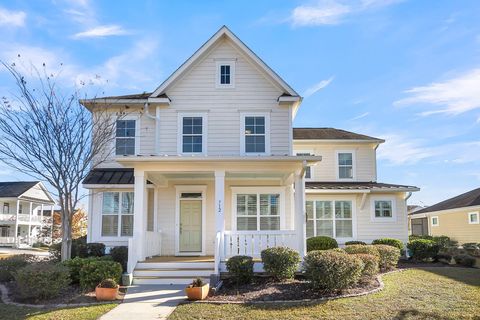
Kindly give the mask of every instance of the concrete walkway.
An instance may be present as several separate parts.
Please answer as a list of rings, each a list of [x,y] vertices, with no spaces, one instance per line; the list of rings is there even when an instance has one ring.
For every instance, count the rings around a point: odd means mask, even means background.
[[[175,309],[178,304],[186,298],[184,291],[185,285],[134,285],[129,287],[122,303],[100,318],[102,320],[130,320],[137,319],[141,320],[158,319],[166,319]]]

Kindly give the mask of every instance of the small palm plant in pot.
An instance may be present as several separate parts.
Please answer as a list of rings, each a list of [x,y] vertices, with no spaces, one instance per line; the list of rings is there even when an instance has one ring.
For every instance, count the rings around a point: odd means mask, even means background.
[[[100,301],[112,301],[117,299],[118,291],[119,287],[116,281],[112,279],[104,279],[95,289],[96,299]]]
[[[208,283],[204,283],[202,279],[201,278],[196,278],[190,285],[189,284],[185,290],[188,298],[188,300],[201,300],[205,299],[208,295],[209,289],[209,285]]]

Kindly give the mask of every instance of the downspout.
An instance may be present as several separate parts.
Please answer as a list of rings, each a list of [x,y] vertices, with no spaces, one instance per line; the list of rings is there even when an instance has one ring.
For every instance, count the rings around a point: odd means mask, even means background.
[[[158,156],[160,153],[160,108],[158,105],[156,108],[156,115],[154,116],[150,114],[149,109],[149,105],[147,101],[144,105],[144,112],[146,116],[150,119],[156,120],[155,121],[155,152]]]

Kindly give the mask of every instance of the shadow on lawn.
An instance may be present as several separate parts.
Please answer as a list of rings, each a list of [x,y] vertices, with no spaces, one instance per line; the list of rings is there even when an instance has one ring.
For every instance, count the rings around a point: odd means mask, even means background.
[[[480,269],[476,268],[451,267],[450,267],[424,267],[419,269],[436,274],[436,275],[443,276],[462,283],[473,286],[480,286]]]
[[[401,310],[396,316],[391,319],[396,320],[418,319],[446,320],[456,320],[457,318],[450,317],[444,316],[434,313],[428,312],[424,312],[414,309],[410,309],[408,310]],[[474,320],[480,320],[480,316],[475,316],[471,319]]]

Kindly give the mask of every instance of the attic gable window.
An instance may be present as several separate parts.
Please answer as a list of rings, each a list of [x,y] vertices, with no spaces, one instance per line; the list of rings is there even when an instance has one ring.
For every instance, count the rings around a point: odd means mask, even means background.
[[[219,88],[233,88],[235,83],[235,66],[234,61],[217,61],[216,68],[217,68],[216,73],[216,87]]]

